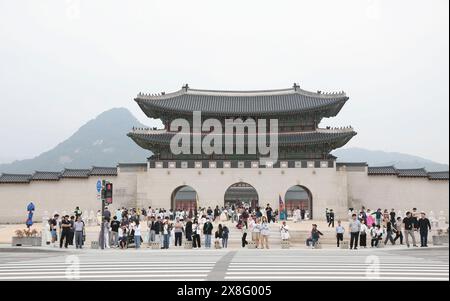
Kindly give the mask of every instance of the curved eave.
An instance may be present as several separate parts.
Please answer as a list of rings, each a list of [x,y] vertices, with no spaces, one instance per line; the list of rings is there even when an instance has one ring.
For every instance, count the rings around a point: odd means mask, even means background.
[[[335,133],[322,133],[314,132],[290,134],[278,134],[278,144],[282,146],[299,146],[322,145],[328,145],[329,150],[341,147],[350,141],[351,138],[357,134],[355,131],[347,131],[349,132]],[[142,148],[150,150],[155,147],[166,147],[170,145],[170,140],[176,133],[164,133],[151,134],[137,133],[128,133],[129,137]],[[225,142],[222,134],[222,142]],[[206,136],[208,134],[203,134],[202,137]],[[269,139],[265,140],[269,142]],[[192,144],[192,137],[191,142]]]
[[[333,97],[315,98],[309,95],[293,94],[270,96],[255,96],[239,98],[238,96],[223,96],[180,94],[169,98],[159,99],[143,98],[138,96],[135,100],[146,115],[150,118],[159,118],[165,114],[180,115],[191,115],[193,111],[201,111],[204,116],[213,116],[217,117],[230,116],[262,116],[285,115],[294,115],[318,112],[323,117],[335,117],[349,98],[344,95],[334,95]]]

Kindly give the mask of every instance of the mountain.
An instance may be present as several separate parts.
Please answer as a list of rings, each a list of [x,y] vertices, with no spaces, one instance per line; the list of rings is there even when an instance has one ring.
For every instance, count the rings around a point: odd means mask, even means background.
[[[89,168],[93,166],[115,166],[120,162],[132,163],[137,162],[145,162],[146,158],[150,156],[150,152],[139,147],[126,135],[133,126],[144,127],[126,108],[114,108],[101,114],[81,127],[77,132],[54,148],[31,159],[21,160],[6,164],[0,164],[0,173],[31,173],[36,170],[47,171],[59,171],[65,168]],[[398,168],[419,168],[424,167],[430,171],[448,170],[448,165],[438,163],[422,158],[406,154],[370,150],[359,148],[336,149],[333,153],[338,158],[338,162],[366,162],[371,166],[394,165]]]
[[[70,137],[52,149],[39,155],[35,158],[17,161],[7,164],[0,164],[0,172],[9,173],[31,173],[36,170],[49,171],[59,171],[65,168],[89,168],[92,166],[115,166],[119,162],[133,163],[136,162],[145,162],[146,158],[150,156],[150,152],[139,147],[126,135],[133,126],[140,127],[144,127],[126,108],[115,108],[104,112],[94,119],[89,121]]]
[[[424,168],[428,171],[445,171],[449,170],[449,166],[445,164],[439,163],[416,156],[395,152],[389,152],[369,150],[355,147],[356,148],[336,149],[332,154],[338,158],[336,162],[367,162],[371,166],[386,166],[393,165],[397,168]]]

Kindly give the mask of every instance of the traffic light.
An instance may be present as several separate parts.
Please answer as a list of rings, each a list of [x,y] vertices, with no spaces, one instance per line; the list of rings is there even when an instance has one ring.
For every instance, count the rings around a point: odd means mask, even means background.
[[[111,204],[112,204],[113,192],[113,184],[109,182],[106,182],[105,189],[105,198],[106,203]]]

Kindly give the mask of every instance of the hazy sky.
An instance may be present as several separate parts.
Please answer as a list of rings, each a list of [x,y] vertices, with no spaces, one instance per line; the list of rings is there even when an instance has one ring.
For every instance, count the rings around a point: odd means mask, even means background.
[[[405,152],[448,164],[449,153],[449,0],[414,1],[408,0],[281,1],[205,0],[158,1],[64,0],[16,1],[0,0],[0,162],[34,156],[53,147],[74,133],[80,126],[102,112],[113,107],[127,107],[142,122],[151,126],[155,123],[147,119],[133,100],[138,91],[153,93],[178,90],[185,82],[194,88],[215,89],[266,89],[291,87],[295,81],[306,90],[338,91],[344,90],[350,98],[338,117],[324,120],[321,125],[354,126],[358,134],[348,145],[378,150]]]

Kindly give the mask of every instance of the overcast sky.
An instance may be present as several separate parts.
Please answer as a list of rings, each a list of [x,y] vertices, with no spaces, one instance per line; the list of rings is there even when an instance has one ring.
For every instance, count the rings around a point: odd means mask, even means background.
[[[0,0],[0,162],[32,157],[50,149],[71,135],[82,125],[102,112],[113,107],[126,107],[142,122],[150,126],[155,125],[141,111],[132,98],[139,92],[157,93],[177,90],[186,82],[190,87],[208,89],[263,89],[288,88],[296,81],[306,90],[345,91],[350,99],[336,118],[324,120],[321,126],[354,126],[358,134],[347,146],[356,146],[376,150],[403,152],[421,156],[443,163],[449,163],[449,0],[414,1],[406,0],[290,1],[196,0],[164,1],[61,0],[17,1]]]

